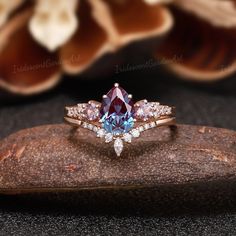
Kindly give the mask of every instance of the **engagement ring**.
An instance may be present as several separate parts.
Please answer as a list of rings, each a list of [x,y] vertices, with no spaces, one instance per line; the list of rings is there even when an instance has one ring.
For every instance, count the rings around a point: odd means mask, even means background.
[[[114,149],[117,155],[120,156],[124,147],[124,143],[130,143],[141,135],[141,133],[147,130],[158,127],[175,125],[175,116],[174,107],[170,107],[156,102],[149,102],[146,100],[142,100],[134,103],[132,99],[132,95],[128,93],[116,83],[112,89],[104,96],[103,94],[102,103],[93,100],[86,103],[82,103],[72,106],[65,107],[66,111],[65,121],[72,125],[78,126],[90,130],[96,134],[98,138],[104,139],[105,143],[109,143],[114,142]]]

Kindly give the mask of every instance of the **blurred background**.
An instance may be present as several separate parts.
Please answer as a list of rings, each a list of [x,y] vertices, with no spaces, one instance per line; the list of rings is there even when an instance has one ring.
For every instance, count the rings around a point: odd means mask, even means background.
[[[63,123],[64,105],[72,105],[92,99],[100,101],[102,96],[117,82],[128,92],[132,94],[135,101],[145,98],[177,107],[177,118],[179,123],[222,127],[236,130],[236,1],[230,0],[93,0],[0,0],[0,139],[18,130],[44,124]],[[131,227],[134,232],[148,232],[150,224],[156,230],[160,227],[168,236],[168,225],[175,226],[179,236],[184,229],[193,232],[199,230],[197,235],[211,234],[211,227],[233,236],[235,222],[230,224],[229,218],[235,221],[236,215],[223,213],[216,216],[193,216],[188,229],[184,225],[188,216],[173,220],[173,218],[160,219],[154,216],[127,216],[125,221],[116,215],[109,222],[111,229],[113,224],[124,224],[124,227]],[[5,206],[0,212],[3,229],[0,235],[6,235],[7,225],[11,224],[17,229],[17,222],[29,222],[32,216],[22,213],[20,207],[15,206],[13,211]],[[73,216],[67,217],[62,214],[61,219],[75,229],[79,224],[73,221],[79,219],[89,225],[95,217],[100,228],[100,234],[106,227],[102,219],[108,219],[103,213],[99,215]],[[45,228],[44,214],[38,215],[34,211],[31,229]],[[55,218],[47,216],[49,220],[55,225]],[[215,225],[222,225],[221,230]],[[21,232],[26,232],[22,225]],[[5,199],[2,204],[10,202]],[[179,221],[182,226],[177,227]]]

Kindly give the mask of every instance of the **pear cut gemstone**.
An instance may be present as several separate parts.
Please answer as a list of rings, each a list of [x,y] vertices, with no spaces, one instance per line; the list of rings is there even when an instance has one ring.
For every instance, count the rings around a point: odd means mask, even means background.
[[[112,88],[103,99],[101,108],[100,113],[100,118],[102,122],[103,126],[104,129],[109,133],[111,133],[115,135],[119,135],[123,133],[126,133],[131,130],[134,124],[134,104],[132,100],[124,89],[117,85]]]

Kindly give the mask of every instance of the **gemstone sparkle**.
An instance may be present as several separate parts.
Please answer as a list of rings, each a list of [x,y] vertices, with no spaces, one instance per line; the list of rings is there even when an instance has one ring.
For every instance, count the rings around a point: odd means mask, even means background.
[[[142,120],[147,120],[150,116],[151,118],[151,107],[150,102],[149,104],[146,100],[142,100],[138,102],[135,105],[135,117]]]
[[[91,103],[88,104],[85,111],[86,111],[86,115],[89,120],[92,121],[98,119],[99,115],[99,110],[96,106],[96,104],[91,102]]]
[[[124,145],[123,147],[123,141],[119,138],[117,138],[114,143],[114,148],[117,155],[118,156],[120,156],[123,150]]]
[[[134,124],[134,104],[132,100],[124,89],[117,85],[112,88],[103,99],[101,108],[100,113],[100,118],[102,122],[103,127],[108,133],[112,133],[114,135],[119,135],[123,133],[126,133],[131,130]]]

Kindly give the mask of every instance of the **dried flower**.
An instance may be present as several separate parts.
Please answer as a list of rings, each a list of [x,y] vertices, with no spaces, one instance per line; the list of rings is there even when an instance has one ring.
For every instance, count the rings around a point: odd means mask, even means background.
[[[111,56],[103,63],[103,67],[112,64],[116,52],[132,42],[141,42],[155,37],[159,47],[152,50],[156,60],[166,60],[166,67],[183,78],[205,81],[224,78],[236,71],[236,50],[235,46],[236,32],[236,9],[234,0],[211,0],[207,1],[203,0],[148,0],[69,0],[38,0],[30,3],[22,0],[0,0],[0,61],[0,86],[12,92],[20,94],[29,94],[41,92],[54,86],[60,79],[63,72],[71,74],[80,74],[84,72],[94,72],[100,58],[107,53]],[[24,2],[23,7],[16,8]]]

